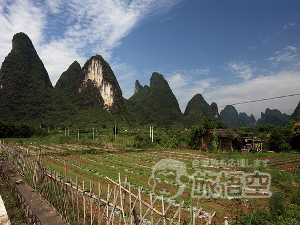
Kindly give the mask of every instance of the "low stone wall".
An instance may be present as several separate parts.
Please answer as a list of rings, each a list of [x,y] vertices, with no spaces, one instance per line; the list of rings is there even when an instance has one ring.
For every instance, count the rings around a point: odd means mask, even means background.
[[[55,224],[57,225],[66,224],[62,218],[58,215],[54,209],[50,207],[40,195],[39,193],[29,186],[17,172],[13,169],[11,167],[6,161],[0,161],[1,176],[5,179],[4,180],[8,181],[18,194],[18,197],[23,209],[25,210],[27,218],[27,224],[33,224],[37,225],[44,224],[44,225],[49,224]]]

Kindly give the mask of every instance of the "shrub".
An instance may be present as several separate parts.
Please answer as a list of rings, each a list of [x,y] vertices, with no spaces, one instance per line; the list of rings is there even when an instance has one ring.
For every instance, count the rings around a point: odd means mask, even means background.
[[[58,143],[60,144],[69,143],[75,140],[70,136],[68,135],[60,135],[58,138]]]
[[[252,225],[258,225],[265,224],[267,223],[265,222],[270,220],[270,212],[263,208],[261,208],[256,212],[254,212],[248,215],[243,216],[239,222],[238,223],[238,224],[245,225],[251,224]]]
[[[281,151],[288,152],[292,151],[292,148],[290,144],[284,141],[280,144],[279,148],[280,150]]]
[[[300,187],[298,187],[292,194],[291,198],[292,202],[293,203],[299,206],[300,206]]]
[[[274,129],[270,135],[269,140],[268,138],[269,149],[272,151],[276,152],[280,152],[280,146],[283,142],[282,136],[278,130],[276,129]]]
[[[269,205],[272,218],[275,220],[280,216],[284,216],[285,212],[284,202],[283,193],[278,191],[273,193],[269,201]]]
[[[140,148],[149,148],[153,146],[153,144],[150,137],[146,136],[138,135],[136,137],[135,135],[133,147]]]

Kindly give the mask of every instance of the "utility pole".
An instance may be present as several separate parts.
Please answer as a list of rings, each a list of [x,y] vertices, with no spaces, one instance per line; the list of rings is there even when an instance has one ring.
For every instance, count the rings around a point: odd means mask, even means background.
[[[153,125],[152,127],[152,144],[153,142]]]
[[[79,139],[79,128],[78,130],[78,141]]]
[[[94,139],[94,131],[95,127],[91,128],[93,129],[93,141]]]
[[[115,123],[115,142],[116,140],[116,132],[117,134],[116,129],[116,120]]]

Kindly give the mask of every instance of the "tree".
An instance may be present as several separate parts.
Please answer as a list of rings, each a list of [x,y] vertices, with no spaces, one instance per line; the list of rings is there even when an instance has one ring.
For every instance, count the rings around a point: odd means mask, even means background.
[[[296,123],[295,123],[292,129],[291,128],[292,135],[296,137],[300,137],[300,122]]]
[[[189,138],[189,145],[192,149],[196,149],[199,147],[200,141],[199,135],[205,132],[206,130],[211,129],[227,129],[228,127],[229,126],[222,121],[221,120],[215,121],[212,118],[208,117],[204,117],[203,122],[197,125],[194,125],[191,130]]]
[[[281,133],[284,141],[290,144],[293,149],[300,149],[300,143],[299,128],[300,118],[298,117],[291,120],[289,121],[287,125],[281,128]]]
[[[292,150],[292,148],[290,144],[286,142],[283,138],[283,135],[279,132],[280,131],[276,129],[274,130],[273,130],[268,140],[269,145],[269,149],[272,151],[277,152],[284,151],[288,151]]]
[[[297,123],[296,122],[291,130],[291,134],[292,136],[291,145],[296,149],[300,149],[300,122]]]

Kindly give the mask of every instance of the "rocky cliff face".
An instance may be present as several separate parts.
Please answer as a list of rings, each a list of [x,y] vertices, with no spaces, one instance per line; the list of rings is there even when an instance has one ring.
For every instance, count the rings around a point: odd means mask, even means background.
[[[115,113],[121,109],[121,103],[122,93],[118,83],[113,72],[108,64],[100,55],[97,55],[92,57],[87,61],[82,70],[81,77],[81,81],[78,90],[79,93],[83,92],[84,89],[87,88],[89,89],[88,93],[84,92],[88,95],[84,99],[92,99],[92,104],[88,103],[92,106],[99,104],[102,107],[106,109],[111,113]]]
[[[140,81],[136,80],[134,92],[134,94],[137,94],[138,92],[142,87],[139,82]]]

